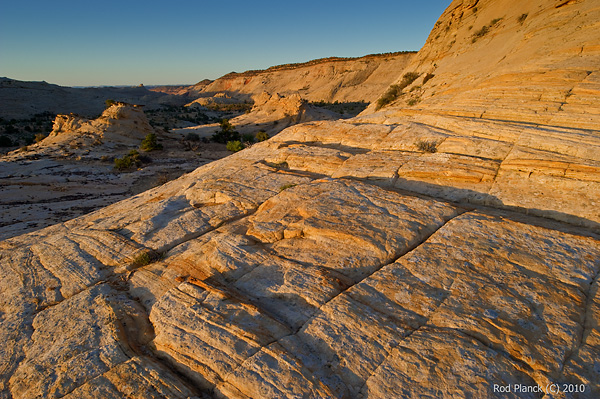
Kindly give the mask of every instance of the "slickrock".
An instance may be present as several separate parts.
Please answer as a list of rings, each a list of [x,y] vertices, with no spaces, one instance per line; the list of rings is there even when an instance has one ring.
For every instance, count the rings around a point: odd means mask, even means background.
[[[410,71],[421,75],[411,85],[420,87],[375,111],[375,105],[358,118],[339,121],[314,121],[290,127],[274,137],[152,189],[79,218],[0,242],[0,398],[79,397],[354,398],[428,397],[457,398],[596,398],[600,396],[600,295],[599,130],[594,108],[600,97],[580,71],[599,71],[591,44],[600,42],[600,30],[592,29],[599,7],[593,2],[455,0],[440,19],[424,48],[406,69],[398,72],[398,82]],[[584,86],[571,96],[589,105],[590,112],[569,107],[541,112],[509,75],[547,95],[541,101],[553,104],[566,81]],[[406,98],[431,89],[431,96],[410,107]],[[466,101],[466,97],[486,106],[484,114]],[[499,93],[485,85],[504,89],[506,96],[495,100]],[[474,36],[485,21],[488,33]],[[455,35],[455,52],[447,48]],[[426,72],[436,75],[423,84]]]
[[[186,91],[177,93],[202,97],[226,94],[239,99],[248,100],[264,91],[271,93],[279,93],[284,96],[299,94],[308,101],[343,102],[370,102],[376,99],[395,78],[398,72],[405,68],[415,55],[414,51],[397,53],[368,55],[360,58],[338,58],[334,57],[315,60],[304,63],[275,66],[265,70],[249,71],[238,73],[233,72],[211,82],[202,81],[190,87]]]
[[[259,131],[265,131],[269,136],[273,136],[290,126],[304,122],[340,119],[341,115],[309,104],[296,93],[286,97],[277,93],[271,94],[265,91],[253,96],[254,105],[249,112],[228,120],[240,134],[250,134],[254,135]],[[172,130],[175,133],[183,135],[194,133],[202,137],[209,138],[221,128],[219,124],[213,123]],[[241,102],[221,96],[216,98],[210,97],[211,101],[223,100],[229,102]],[[205,98],[200,98],[191,104],[211,103]]]

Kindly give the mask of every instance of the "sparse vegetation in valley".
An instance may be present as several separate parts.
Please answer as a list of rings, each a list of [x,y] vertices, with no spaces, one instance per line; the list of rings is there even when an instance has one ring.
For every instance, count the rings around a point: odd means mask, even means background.
[[[151,163],[152,159],[148,156],[142,155],[136,150],[131,150],[129,153],[121,158],[114,158],[114,168],[117,170],[122,171],[130,169],[134,167],[139,167],[144,164]]]
[[[53,121],[56,115],[48,112],[37,114],[30,118],[22,119],[6,119],[0,118],[0,134],[10,140],[11,145],[0,145],[0,147],[7,147],[33,144],[36,139],[36,134],[41,134],[45,137],[52,131]],[[3,143],[9,143],[5,139]]]
[[[157,141],[157,137],[155,133],[149,133],[140,144],[140,148],[142,151],[149,152],[157,150],[162,150],[163,146],[159,143]]]
[[[212,137],[212,141],[219,143],[225,144],[230,141],[237,141],[241,140],[240,134],[236,131],[234,126],[230,123],[228,119],[223,119],[220,124],[220,130],[215,132]]]

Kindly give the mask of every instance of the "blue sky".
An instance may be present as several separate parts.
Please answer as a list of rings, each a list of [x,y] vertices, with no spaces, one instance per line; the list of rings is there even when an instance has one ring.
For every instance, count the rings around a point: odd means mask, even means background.
[[[214,79],[232,71],[240,72],[250,69],[261,69],[280,64],[306,61],[329,56],[353,57],[374,53],[420,49],[438,17],[449,4],[451,0],[405,1],[312,1],[296,2],[261,0],[250,1],[124,0],[118,1],[26,0],[16,1],[0,0],[0,75],[19,80],[45,81],[68,86],[96,85],[175,84],[191,84],[206,78]]]

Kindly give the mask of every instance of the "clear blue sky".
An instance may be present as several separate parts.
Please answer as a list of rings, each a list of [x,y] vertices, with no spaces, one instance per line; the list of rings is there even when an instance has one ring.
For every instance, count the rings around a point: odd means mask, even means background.
[[[18,1],[0,0],[0,76],[21,80],[45,81],[68,86],[96,85],[175,84],[191,84],[206,78],[214,79],[232,71],[240,72],[250,69],[261,69],[280,64],[306,61],[329,56],[353,57],[374,53],[420,49],[437,19],[451,0],[329,1],[325,0],[296,2],[261,0],[250,1],[152,0],[108,0],[91,2],[79,0],[26,0]]]

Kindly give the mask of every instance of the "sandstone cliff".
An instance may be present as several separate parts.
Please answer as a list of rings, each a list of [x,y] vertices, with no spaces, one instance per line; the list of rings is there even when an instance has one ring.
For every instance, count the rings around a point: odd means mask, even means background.
[[[258,71],[249,71],[242,73],[231,73],[209,83],[203,81],[189,88],[188,94],[203,97],[225,92],[240,100],[248,99],[263,92],[276,93],[286,96],[297,93],[304,99],[308,101],[345,102],[371,102],[391,83],[398,71],[403,69],[416,53],[410,52],[371,55],[354,59],[338,58],[330,58],[311,61],[307,63],[284,65]]]
[[[352,120],[329,122],[311,122],[291,127],[270,140],[200,168],[174,181],[83,217],[1,242],[0,340],[0,392],[6,397],[118,397],[321,398],[460,397],[539,398],[538,386],[552,398],[597,398],[600,394],[600,294],[598,278],[600,274],[598,116],[593,111],[600,97],[589,77],[599,73],[594,44],[600,43],[598,2],[534,0],[530,2],[455,0],[442,16],[424,48],[406,69],[397,71],[398,82],[410,71],[420,75],[392,102]],[[553,95],[568,82],[574,86],[571,106],[534,112],[537,101],[529,91]],[[454,30],[458,52],[444,53]],[[557,26],[565,42],[552,43]],[[487,67],[478,67],[476,54],[481,54]],[[592,71],[564,75],[562,69]],[[473,36],[486,22],[487,33]],[[515,383],[531,391],[515,392]],[[520,86],[507,77],[520,75]],[[407,104],[420,95],[422,102]]]

